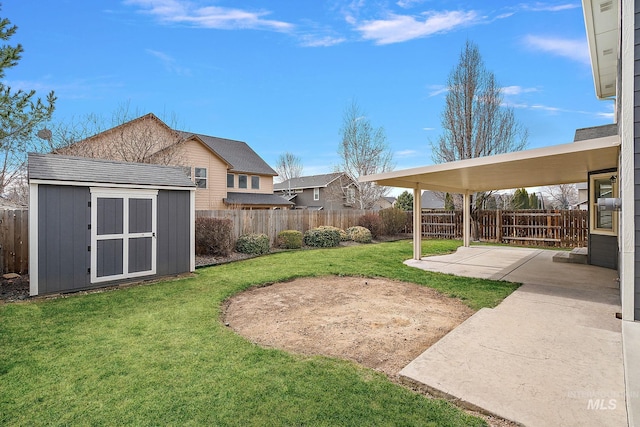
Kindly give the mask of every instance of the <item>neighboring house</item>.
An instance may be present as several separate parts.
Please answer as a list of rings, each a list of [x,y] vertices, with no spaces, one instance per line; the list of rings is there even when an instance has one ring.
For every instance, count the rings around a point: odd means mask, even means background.
[[[428,190],[424,190],[422,194],[421,199],[421,209],[445,209],[445,203],[443,198],[439,196],[436,192]]]
[[[582,183],[577,183],[576,188],[578,192],[578,203],[571,207],[574,209],[584,210],[588,210],[588,185],[587,181]]]
[[[274,191],[286,199],[294,203],[296,209],[306,209],[319,210],[326,209],[330,210],[343,209],[358,209],[356,203],[358,191],[357,183],[345,173],[341,172],[334,173],[293,178],[274,185]]]
[[[376,203],[374,203],[373,209],[375,210],[379,210],[386,209],[394,207],[397,200],[396,197],[388,196],[384,196],[379,199]]]
[[[178,131],[171,128],[150,112],[138,118],[100,133],[59,150],[59,154],[108,159],[142,163],[152,163],[184,166],[186,172],[196,184],[196,210],[212,210],[232,208],[247,209],[261,209],[288,208],[293,205],[273,193],[273,178],[278,174],[244,142],[214,137],[190,132]]]

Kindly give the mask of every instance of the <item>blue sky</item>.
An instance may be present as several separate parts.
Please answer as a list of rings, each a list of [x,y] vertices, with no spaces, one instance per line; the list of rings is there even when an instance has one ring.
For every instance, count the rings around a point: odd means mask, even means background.
[[[595,99],[580,0],[534,2],[451,0],[332,0],[328,1],[128,0],[4,0],[0,16],[9,18],[19,29],[9,43],[23,43],[24,55],[18,66],[7,71],[4,82],[14,89],[35,89],[42,98],[52,89],[58,97],[54,122],[68,122],[92,113],[108,116],[121,105],[162,116],[175,114],[182,130],[245,141],[273,167],[280,153],[290,151],[302,159],[305,174],[328,173],[339,161],[337,154],[343,110],[355,98],[374,126],[383,126],[398,169],[431,164],[431,144],[441,134],[440,119],[446,93],[445,82],[467,38],[478,45],[486,66],[504,89],[505,103],[513,108],[518,119],[529,131],[529,148],[572,142],[575,129],[613,122],[613,102]]]

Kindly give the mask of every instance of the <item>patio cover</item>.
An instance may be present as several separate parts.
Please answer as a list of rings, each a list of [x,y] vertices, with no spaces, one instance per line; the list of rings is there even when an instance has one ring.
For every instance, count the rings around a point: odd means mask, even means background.
[[[535,149],[477,158],[365,176],[360,178],[360,182],[375,182],[379,185],[406,188],[412,188],[414,192],[414,206],[420,206],[420,193],[422,189],[462,194],[465,196],[464,211],[465,224],[464,229],[464,245],[469,246],[469,196],[473,192],[582,182],[587,180],[588,172],[618,167],[620,141],[618,135],[594,139]],[[414,259],[420,259],[421,251],[421,241],[419,233],[414,233]],[[420,229],[420,225],[415,215],[414,230]]]

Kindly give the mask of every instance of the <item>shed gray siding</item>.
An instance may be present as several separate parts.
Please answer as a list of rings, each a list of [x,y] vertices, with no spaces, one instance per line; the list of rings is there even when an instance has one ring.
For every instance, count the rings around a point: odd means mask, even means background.
[[[156,273],[161,276],[181,273],[190,271],[190,237],[192,232],[190,220],[190,191],[168,191],[162,190],[158,192],[157,205],[157,262]]]
[[[640,203],[640,85],[636,84],[640,79],[640,0],[635,0],[634,7],[635,28],[634,39],[634,109],[633,118],[634,122],[633,133],[635,161],[634,164],[634,174],[635,226],[635,232],[636,236],[635,241],[635,278],[634,319],[640,322],[640,218],[640,211],[639,207]]]
[[[90,275],[88,271],[90,264],[90,253],[88,249],[91,243],[91,232],[88,226],[91,218],[90,201],[90,191],[88,187],[83,187],[40,185],[38,189],[38,257],[39,261],[38,272],[38,279],[40,286],[40,293],[51,293],[86,288],[90,286]]]

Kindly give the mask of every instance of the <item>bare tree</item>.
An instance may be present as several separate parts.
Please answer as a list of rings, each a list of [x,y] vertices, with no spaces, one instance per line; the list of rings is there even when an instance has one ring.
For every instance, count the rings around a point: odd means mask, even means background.
[[[285,152],[279,156],[278,160],[276,164],[275,169],[279,176],[280,182],[283,182],[293,178],[297,178],[302,175],[303,167],[301,158],[289,152]]]
[[[156,117],[150,114],[143,115],[138,109],[132,111],[128,102],[119,106],[112,114],[110,120],[102,116],[94,114],[89,114],[83,118],[55,126],[53,132],[53,145],[58,153],[83,157],[99,158],[131,162],[171,165],[178,165],[182,164],[180,145],[181,137],[179,133],[174,130],[176,126],[175,116],[171,116],[171,120],[164,126],[160,125]]]
[[[337,151],[342,161],[337,170],[346,173],[357,182],[361,176],[391,171],[394,167],[392,153],[387,145],[384,127],[374,128],[369,120],[363,113],[357,103],[353,101],[345,110],[343,114],[343,124],[341,128],[342,140]],[[355,203],[360,209],[370,209],[378,199],[388,194],[390,188],[379,186],[372,182],[359,183]],[[351,197],[348,193],[344,197]]]
[[[549,186],[544,188],[544,194],[555,209],[569,209],[573,205],[578,204],[578,191],[575,184],[560,184],[562,185]]]
[[[435,163],[441,163],[474,158],[521,150],[526,146],[528,132],[516,121],[513,109],[502,106],[503,96],[494,74],[486,69],[478,48],[473,42],[467,41],[460,55],[459,62],[449,74],[447,83],[448,91],[441,122],[443,131],[436,144],[432,143],[432,156]],[[472,205],[471,214],[474,225],[474,235],[477,236],[477,212],[491,193],[483,193],[474,194],[475,201]]]

